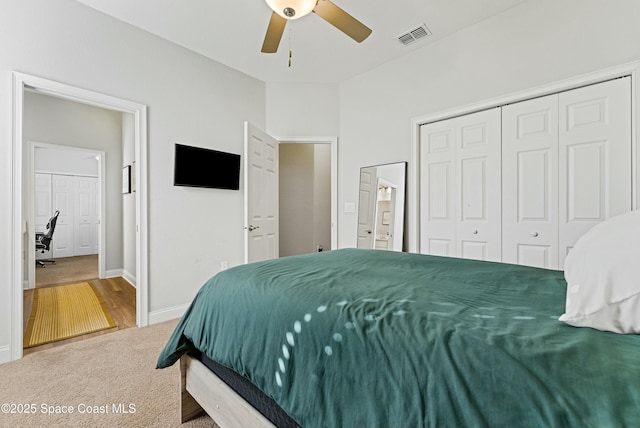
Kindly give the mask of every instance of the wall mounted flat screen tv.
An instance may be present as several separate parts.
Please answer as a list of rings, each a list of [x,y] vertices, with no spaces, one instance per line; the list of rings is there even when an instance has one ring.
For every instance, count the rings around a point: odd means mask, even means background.
[[[175,150],[174,173],[174,186],[200,187],[234,190],[239,190],[240,170],[240,155],[203,148],[195,147],[175,143]]]

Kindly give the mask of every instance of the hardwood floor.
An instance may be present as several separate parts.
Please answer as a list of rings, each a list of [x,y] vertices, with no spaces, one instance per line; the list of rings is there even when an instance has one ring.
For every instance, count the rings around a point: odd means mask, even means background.
[[[76,277],[69,273],[75,269],[71,266],[74,260],[66,260],[70,268],[63,274],[62,269],[58,270],[65,279],[63,283],[55,279],[51,280],[49,285],[43,285],[43,287],[86,281],[91,282],[102,296],[117,324],[117,327],[42,345],[24,349],[22,354],[26,355],[41,350],[48,349],[70,343],[132,327],[136,326],[136,289],[122,277],[103,279],[97,279],[97,262],[93,279],[86,278],[85,268],[76,269],[83,273]],[[24,291],[23,328],[26,332],[26,327],[31,311],[34,289]],[[53,270],[48,266],[41,271],[48,270],[48,274],[53,274]],[[81,264],[86,264],[86,260],[76,260]],[[53,266],[57,268],[61,267],[60,262]],[[40,283],[36,279],[36,284]]]

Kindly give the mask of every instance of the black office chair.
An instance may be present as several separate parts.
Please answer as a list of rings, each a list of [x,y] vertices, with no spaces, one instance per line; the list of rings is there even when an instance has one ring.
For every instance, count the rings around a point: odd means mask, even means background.
[[[60,214],[58,210],[56,210],[53,217],[50,218],[46,226],[47,230],[48,229],[46,233],[36,233],[36,252],[40,251],[43,253],[50,250],[50,246],[57,221],[59,214]],[[36,261],[36,265],[42,267],[46,267],[45,263],[51,263],[55,265],[56,261],[52,259],[40,259]]]

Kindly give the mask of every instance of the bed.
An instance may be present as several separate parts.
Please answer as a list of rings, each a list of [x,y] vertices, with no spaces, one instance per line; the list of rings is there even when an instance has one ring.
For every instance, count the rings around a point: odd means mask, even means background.
[[[284,258],[236,267],[215,275],[201,289],[158,357],[159,369],[181,361],[183,385],[183,420],[205,409],[221,426],[382,427],[540,426],[551,427],[580,426],[609,427],[640,426],[640,336],[572,326],[558,320],[565,310],[566,283],[563,272],[506,264],[375,250],[346,249]],[[206,365],[208,360],[227,370],[267,400],[267,410],[255,411],[255,399],[250,406],[242,389]],[[283,412],[288,419],[274,419],[270,412]]]

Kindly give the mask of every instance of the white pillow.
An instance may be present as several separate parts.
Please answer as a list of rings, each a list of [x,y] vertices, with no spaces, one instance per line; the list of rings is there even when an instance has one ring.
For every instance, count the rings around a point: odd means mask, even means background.
[[[640,210],[613,217],[595,226],[579,239],[566,258],[564,275],[567,282],[566,311],[559,319],[573,326],[591,327],[596,329],[621,333],[640,334]]]

